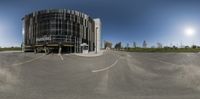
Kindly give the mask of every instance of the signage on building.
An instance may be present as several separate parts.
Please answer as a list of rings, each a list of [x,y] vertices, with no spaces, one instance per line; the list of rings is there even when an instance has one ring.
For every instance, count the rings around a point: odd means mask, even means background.
[[[37,38],[36,37],[36,41],[44,41],[51,40],[51,37],[43,36],[45,37]]]

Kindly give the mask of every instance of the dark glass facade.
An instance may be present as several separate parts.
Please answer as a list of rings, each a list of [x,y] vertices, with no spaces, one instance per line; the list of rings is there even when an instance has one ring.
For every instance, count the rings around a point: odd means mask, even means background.
[[[26,49],[30,48],[34,49],[40,47],[48,47],[55,48],[59,46],[63,46],[64,50],[72,49],[71,50],[71,52],[81,52],[81,44],[84,43],[88,44],[89,51],[94,51],[95,49],[95,23],[93,19],[87,15],[83,13],[74,10],[58,9],[52,9],[50,10],[43,10],[35,12],[34,12],[23,17],[22,21],[23,21],[24,47]]]

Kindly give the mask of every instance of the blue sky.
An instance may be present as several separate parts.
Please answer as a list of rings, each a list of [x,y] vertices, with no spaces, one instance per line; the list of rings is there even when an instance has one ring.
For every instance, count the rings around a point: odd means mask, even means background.
[[[123,45],[129,42],[131,46],[133,42],[136,42],[138,46],[142,45],[143,40],[146,40],[149,47],[157,44],[155,43],[160,42],[164,45],[169,45],[171,44],[176,45],[180,45],[180,43],[187,45],[195,44],[200,45],[200,0],[1,0],[0,3],[0,46],[4,47],[9,46],[20,46],[22,39],[22,25],[21,18],[26,14],[39,10],[43,9],[56,8],[61,8],[77,10],[85,13],[94,18],[99,17],[102,21],[102,39],[111,41],[114,43],[122,41]],[[191,27],[195,29],[195,35],[190,37],[185,35],[184,31],[187,27]]]

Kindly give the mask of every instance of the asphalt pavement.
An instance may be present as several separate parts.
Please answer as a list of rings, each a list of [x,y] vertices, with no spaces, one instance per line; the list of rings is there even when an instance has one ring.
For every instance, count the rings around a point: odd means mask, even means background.
[[[42,53],[37,54],[31,53],[13,52],[15,53],[0,53],[0,99],[196,99],[200,98],[200,54],[198,53],[134,53],[114,51],[105,51],[102,56],[92,57],[84,57],[71,54],[64,54],[60,55],[56,54],[52,54],[46,55]]]

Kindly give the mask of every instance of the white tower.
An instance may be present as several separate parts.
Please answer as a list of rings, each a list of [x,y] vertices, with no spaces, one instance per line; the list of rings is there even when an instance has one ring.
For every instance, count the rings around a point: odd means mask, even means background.
[[[99,52],[101,48],[101,22],[99,18],[95,18],[94,20],[95,24],[95,52]]]

